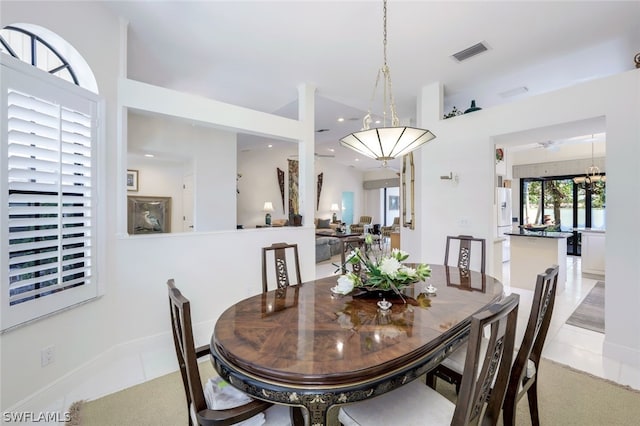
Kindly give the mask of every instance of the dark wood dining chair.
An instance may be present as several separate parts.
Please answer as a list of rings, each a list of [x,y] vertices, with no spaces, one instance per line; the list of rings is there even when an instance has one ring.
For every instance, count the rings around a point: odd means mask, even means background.
[[[503,406],[503,421],[505,426],[512,426],[516,424],[516,409],[518,401],[527,393],[527,397],[532,426],[539,426],[537,387],[537,380],[542,352],[554,308],[559,268],[558,264],[553,266],[537,276],[531,311],[523,339],[513,364],[507,389],[507,394]]]
[[[269,291],[268,280],[268,258],[272,252],[273,254],[277,289],[283,288],[292,285],[289,275],[289,269],[287,261],[287,256],[289,252],[293,257],[296,281],[293,285],[302,284],[298,251],[298,244],[279,243],[275,243],[270,246],[262,248],[262,276],[263,292]]]
[[[513,354],[519,298],[518,294],[512,294],[501,301],[472,316],[469,344],[460,394],[455,404],[431,388],[426,386],[417,380],[374,398],[360,402],[342,406],[339,412],[339,421],[346,426],[381,424],[468,425],[473,424],[496,425],[505,395]],[[483,333],[485,329],[490,330],[486,352],[482,350]]]
[[[175,347],[186,397],[189,425],[225,426],[237,423],[250,418],[270,408],[273,404],[258,400],[254,400],[234,408],[219,410],[209,409],[206,402],[199,372],[198,359],[210,354],[208,345],[197,347],[196,349],[193,336],[190,307],[190,303],[176,287],[173,279],[168,279],[167,284],[168,288],[173,336]]]
[[[483,273],[485,272],[486,254],[486,243],[485,239],[475,237],[468,235],[459,235],[457,236],[447,236],[446,243],[444,264],[447,266],[456,266],[462,270],[478,270]],[[458,242],[458,247],[457,256],[455,259],[452,250],[452,242]],[[480,252],[479,262],[471,256],[478,251]],[[449,262],[451,257],[455,265],[450,265]]]
[[[365,238],[361,236],[356,235],[356,236],[345,237],[341,239],[342,248],[341,251],[341,262],[342,274],[349,272],[346,264],[348,255],[354,250],[358,247],[363,253],[366,248]],[[352,272],[359,273],[361,265],[359,264],[353,264],[352,267]]]
[[[521,344],[515,357],[511,371],[505,399],[503,406],[503,421],[505,426],[515,425],[516,408],[518,401],[527,393],[532,426],[539,425],[536,379],[542,352],[554,307],[559,266],[555,265],[543,272],[537,275],[531,310],[528,321]],[[462,346],[453,353],[438,366],[427,374],[427,384],[435,389],[437,379],[442,379],[456,386],[456,390],[460,389],[464,369],[467,346]]]

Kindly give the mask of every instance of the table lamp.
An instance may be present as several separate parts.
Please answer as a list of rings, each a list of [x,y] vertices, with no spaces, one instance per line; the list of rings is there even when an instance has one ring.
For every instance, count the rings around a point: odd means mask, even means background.
[[[271,216],[270,212],[274,211],[273,207],[272,202],[266,201],[263,207],[263,211],[267,212],[265,216],[265,225],[267,226],[271,226]]]
[[[338,204],[336,203],[332,203],[330,209],[333,213],[332,218],[332,222],[335,223],[337,222],[337,213],[339,210]]]

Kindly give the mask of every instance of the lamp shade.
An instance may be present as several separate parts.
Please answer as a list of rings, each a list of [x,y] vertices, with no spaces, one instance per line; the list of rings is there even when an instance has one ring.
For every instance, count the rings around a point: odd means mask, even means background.
[[[330,211],[334,212],[338,212],[339,211],[339,207],[337,203],[332,203],[330,209]]]
[[[274,211],[274,206],[273,208],[272,202],[266,201],[268,202],[265,202],[263,207],[263,211],[267,212],[271,212]]]
[[[339,140],[342,145],[356,151],[363,155],[377,160],[386,161],[402,156],[408,153],[435,138],[434,134],[428,130],[409,127],[383,127],[379,128],[374,128],[352,133]]]

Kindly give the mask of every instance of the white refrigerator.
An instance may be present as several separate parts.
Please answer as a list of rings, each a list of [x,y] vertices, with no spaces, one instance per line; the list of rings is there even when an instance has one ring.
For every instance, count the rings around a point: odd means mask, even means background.
[[[504,234],[512,231],[512,209],[511,188],[498,187],[496,189],[497,211],[497,233],[498,237],[502,237],[506,239],[503,243],[503,262],[510,261],[510,237]]]

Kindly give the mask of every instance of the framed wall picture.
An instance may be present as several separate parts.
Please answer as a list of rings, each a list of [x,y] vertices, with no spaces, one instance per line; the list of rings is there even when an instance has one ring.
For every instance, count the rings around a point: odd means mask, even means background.
[[[169,233],[171,230],[171,197],[128,196],[128,234],[135,234]]]
[[[127,170],[126,179],[126,186],[128,191],[138,192],[138,170]]]
[[[389,198],[388,205],[389,210],[399,210],[399,196],[394,195],[390,195],[388,198]]]

